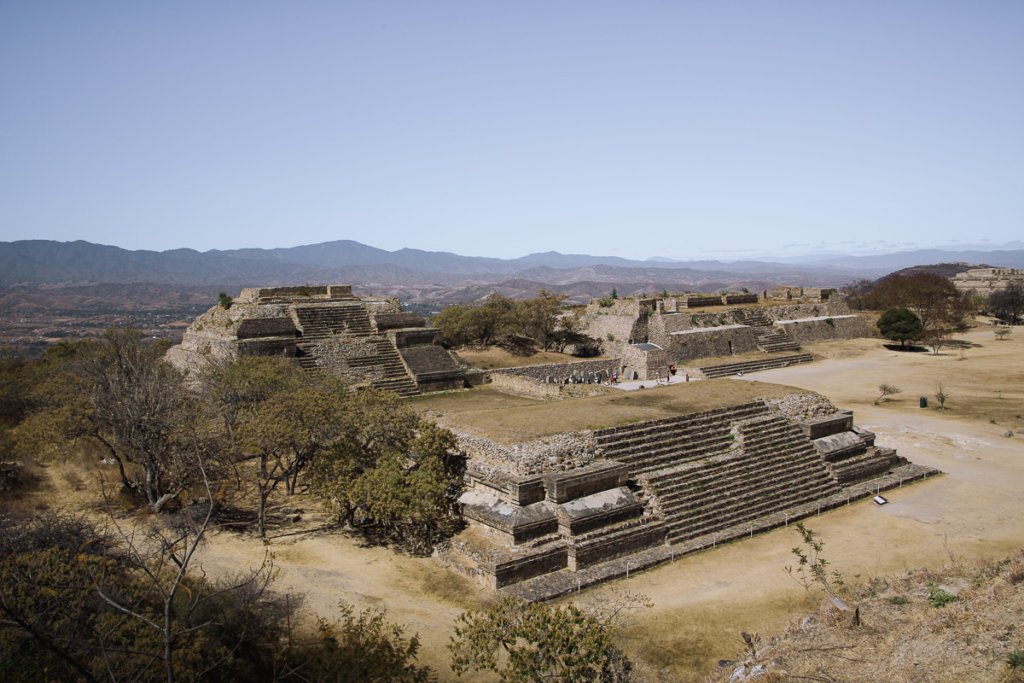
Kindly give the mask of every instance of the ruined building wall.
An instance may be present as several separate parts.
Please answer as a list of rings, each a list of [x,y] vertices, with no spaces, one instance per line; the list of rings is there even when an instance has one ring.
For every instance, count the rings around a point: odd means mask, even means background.
[[[757,336],[753,328],[741,325],[728,325],[718,327],[698,328],[672,333],[669,337],[666,350],[669,358],[674,362],[679,362],[708,357],[727,356],[758,351]]]
[[[783,329],[800,344],[805,344],[828,340],[847,339],[872,336],[866,320],[853,314],[848,316],[818,317],[804,319],[779,321],[777,325]]]

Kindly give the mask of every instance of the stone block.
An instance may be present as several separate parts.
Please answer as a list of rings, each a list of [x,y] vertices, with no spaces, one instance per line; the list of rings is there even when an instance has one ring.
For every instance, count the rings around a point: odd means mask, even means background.
[[[853,430],[853,411],[845,410],[829,415],[800,422],[800,427],[806,436],[811,439],[818,439],[843,432]]]
[[[568,555],[567,548],[563,545],[556,546],[521,557],[496,562],[491,573],[492,581],[492,587],[496,589],[531,578],[560,570],[566,568],[568,564]]]
[[[628,465],[609,460],[595,462],[587,466],[563,472],[552,473],[544,475],[544,483],[547,499],[554,502],[561,503],[602,491],[617,488],[625,484],[629,474]]]
[[[627,487],[618,487],[572,500],[555,508],[561,533],[568,536],[574,536],[621,521],[641,516],[643,512],[643,506]]]

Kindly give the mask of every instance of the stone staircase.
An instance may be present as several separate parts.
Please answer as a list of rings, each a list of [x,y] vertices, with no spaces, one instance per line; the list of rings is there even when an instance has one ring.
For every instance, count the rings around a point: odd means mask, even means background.
[[[298,304],[293,307],[297,324],[304,340],[322,339],[337,334],[345,333],[359,337],[368,336],[373,332],[368,314],[362,303],[335,303],[333,304]]]
[[[732,313],[734,318],[738,323],[752,327],[757,337],[757,347],[765,352],[798,351],[801,347],[789,334],[782,329],[775,326],[773,320],[763,311],[759,309],[735,309]]]
[[[734,437],[731,432],[731,421],[769,414],[767,406],[761,402],[752,402],[734,406],[620,427],[598,430],[593,433],[604,458],[628,464],[632,477],[712,456],[726,451],[734,445]]]
[[[737,362],[711,366],[699,367],[698,369],[706,378],[711,379],[730,376],[740,373],[748,373],[785,367],[795,364],[813,361],[813,356],[807,353],[784,356],[777,356],[754,360]]]
[[[370,387],[390,390],[402,396],[407,396],[419,393],[416,383],[410,376],[398,352],[387,337],[375,339],[379,354],[377,358],[379,364],[384,370],[384,376],[371,382]]]
[[[772,327],[774,323],[770,317],[761,309],[734,309],[732,313],[734,320],[739,324],[746,325],[752,327]]]
[[[651,473],[647,478],[666,522],[667,538],[670,543],[680,542],[740,524],[751,522],[761,517],[838,493],[839,485],[800,428],[782,416],[764,416],[743,421],[738,426],[739,448],[698,462]]]
[[[757,336],[757,344],[758,348],[767,353],[785,351],[798,351],[800,346],[788,333],[777,327],[769,328],[758,328],[754,331]]]
[[[361,356],[349,357],[345,359],[347,366],[353,369],[365,369],[376,375],[367,385],[373,388],[390,390],[404,397],[420,393],[416,383],[410,375],[397,350],[387,336],[374,333],[368,314],[363,303],[342,303],[297,305],[293,307],[296,322],[302,333],[301,341],[297,343],[299,365],[305,369],[313,371],[325,371],[319,361],[317,341],[341,334],[368,342],[373,347],[373,353]]]

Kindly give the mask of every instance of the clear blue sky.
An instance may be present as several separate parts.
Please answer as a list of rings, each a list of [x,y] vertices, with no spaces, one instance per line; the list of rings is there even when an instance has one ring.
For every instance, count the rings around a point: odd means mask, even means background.
[[[501,2],[19,2],[0,0],[0,239],[83,239],[135,249],[273,247],[349,238],[386,249],[410,247],[507,258],[542,251],[684,258],[889,250],[952,244],[1001,244],[1024,236],[1024,1],[569,2],[557,0]]]

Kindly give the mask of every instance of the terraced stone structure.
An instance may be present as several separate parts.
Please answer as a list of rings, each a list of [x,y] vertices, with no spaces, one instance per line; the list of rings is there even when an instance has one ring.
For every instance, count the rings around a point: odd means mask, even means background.
[[[645,380],[663,376],[669,365],[675,365],[700,376],[702,369],[701,359],[760,353],[767,357],[732,371],[752,371],[812,360],[808,355],[798,353],[802,344],[833,339],[846,339],[870,335],[868,325],[861,317],[851,314],[844,301],[832,289],[787,287],[764,291],[761,295],[748,293],[686,294],[647,298],[595,299],[588,304],[583,319],[586,333],[601,341],[605,355],[621,358],[620,376],[627,379]],[[714,373],[702,373],[706,376],[721,376]]]
[[[936,471],[910,464],[891,449],[875,446],[873,434],[854,425],[851,411],[838,411],[823,396],[793,391],[695,410],[653,419],[639,419],[607,428],[581,429],[510,445],[460,432],[460,442],[469,459],[466,490],[461,503],[470,527],[455,538],[441,556],[445,562],[497,590],[530,599],[546,599],[720,543],[750,535],[932,474]],[[649,390],[643,400],[655,398],[654,392],[681,392],[677,405],[686,405],[690,384]],[[605,397],[576,400],[581,423],[592,413],[586,402],[623,400]],[[574,411],[568,401],[551,410]],[[458,419],[449,418],[448,427],[459,431]],[[749,383],[718,379],[734,387]],[[714,382],[701,382],[705,394]]]
[[[440,345],[440,330],[428,327],[423,318],[402,310],[399,300],[392,298],[354,296],[349,285],[261,288],[246,289],[227,308],[217,305],[197,318],[185,334],[181,345],[168,350],[168,360],[182,369],[200,370],[211,361],[228,361],[247,355],[288,357],[311,372],[330,372],[346,379],[356,387],[371,387],[391,390],[401,395],[460,388],[466,384],[466,372],[456,357]]]
[[[1005,289],[1015,283],[1024,285],[1024,270],[1013,268],[976,268],[959,273],[952,278],[952,282],[958,291],[971,293],[979,296],[986,297],[997,291]]]

